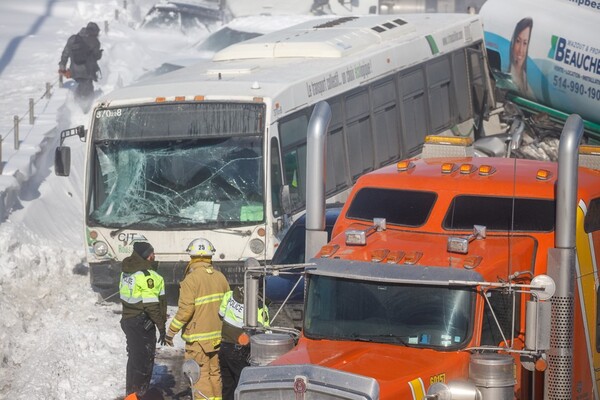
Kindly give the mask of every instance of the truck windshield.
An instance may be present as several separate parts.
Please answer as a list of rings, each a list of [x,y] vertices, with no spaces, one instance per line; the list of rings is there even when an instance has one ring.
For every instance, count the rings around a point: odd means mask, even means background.
[[[168,108],[152,108],[133,111],[129,109],[100,110],[96,114],[94,144],[92,152],[89,218],[102,226],[156,229],[189,227],[206,229],[257,224],[264,220],[263,158],[261,125],[257,120],[260,108],[231,107],[228,114],[224,105],[213,105],[208,109],[193,105],[192,109],[184,108],[175,119]],[[213,125],[218,135],[205,132],[207,126],[202,123]],[[115,133],[114,129],[124,129],[129,134]],[[228,119],[237,117],[241,119],[235,122]],[[231,136],[224,136],[227,131]]]
[[[475,291],[467,288],[450,288],[437,286],[415,285],[384,282],[368,282],[329,276],[309,275],[304,331],[306,337],[316,339],[367,341],[421,347],[441,348],[454,350],[465,346],[471,336]]]

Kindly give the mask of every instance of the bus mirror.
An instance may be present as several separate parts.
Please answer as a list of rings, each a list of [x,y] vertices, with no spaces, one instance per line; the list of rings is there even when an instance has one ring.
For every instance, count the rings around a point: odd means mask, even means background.
[[[64,146],[60,146],[56,148],[55,155],[55,163],[54,161],[55,174],[58,176],[69,176],[70,170],[71,156],[70,147]]]
[[[60,145],[62,146],[64,140],[69,137],[77,135],[82,141],[85,140],[86,131],[83,125],[80,125],[76,127],[63,130],[60,135]]]
[[[86,133],[85,129],[83,125],[80,125],[75,128],[76,129],[76,133],[79,137],[81,139],[85,139],[85,135]]]
[[[281,202],[284,213],[285,214],[290,214],[291,212],[291,205],[290,190],[289,185],[283,185],[281,189]]]

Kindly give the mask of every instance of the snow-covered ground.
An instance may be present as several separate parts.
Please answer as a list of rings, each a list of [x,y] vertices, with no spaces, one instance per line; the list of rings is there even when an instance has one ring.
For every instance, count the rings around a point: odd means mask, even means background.
[[[124,395],[126,353],[124,336],[120,328],[120,305],[113,303],[99,303],[96,294],[91,291],[84,258],[82,237],[82,179],[83,147],[77,139],[69,139],[73,160],[71,177],[55,177],[52,166],[54,150],[61,129],[87,123],[87,118],[72,101],[68,81],[63,89],[58,88],[58,60],[67,38],[91,21],[96,21],[101,28],[100,40],[105,53],[101,61],[102,78],[96,85],[97,90],[105,93],[131,82],[144,72],[157,66],[180,51],[185,54],[190,46],[200,40],[208,32],[200,32],[198,37],[186,37],[176,34],[150,34],[133,29],[153,3],[149,0],[1,0],[0,6],[0,134],[3,138],[0,189],[6,188],[6,182],[18,182],[20,190],[17,206],[0,225],[0,399],[114,399]],[[13,115],[24,117],[20,124],[20,150],[14,150]],[[158,361],[180,353],[184,343],[177,341],[175,349],[159,349]],[[31,127],[27,114],[29,97],[35,100],[36,123]],[[53,85],[51,99],[42,99],[47,81]]]
[[[0,0],[0,134],[2,138],[0,186],[0,399],[114,399],[124,396],[126,355],[125,340],[119,324],[121,307],[116,303],[102,302],[90,288],[83,248],[82,184],[83,144],[75,138],[67,139],[72,152],[71,177],[55,177],[53,170],[54,151],[62,129],[88,123],[88,118],[73,101],[71,92],[72,82],[66,80],[64,89],[58,86],[58,62],[66,39],[92,20],[101,27],[100,39],[104,53],[100,63],[102,77],[95,85],[98,95],[126,85],[169,60],[189,58],[198,43],[210,33],[205,30],[186,36],[164,32],[150,33],[135,29],[155,0]],[[183,376],[170,376],[167,367],[174,359],[182,359],[183,343],[177,335],[174,348],[158,348],[155,378],[183,380]],[[14,115],[19,118],[19,150],[14,149]],[[34,99],[35,124],[29,125],[28,107],[29,99]],[[155,382],[162,387],[185,387],[185,381],[179,384]],[[51,85],[52,96],[48,99],[44,95],[47,83]],[[280,17],[278,22],[289,26],[290,19]],[[166,398],[180,398],[171,391]],[[174,316],[175,308],[169,307],[169,314]],[[277,28],[271,19],[269,29]]]

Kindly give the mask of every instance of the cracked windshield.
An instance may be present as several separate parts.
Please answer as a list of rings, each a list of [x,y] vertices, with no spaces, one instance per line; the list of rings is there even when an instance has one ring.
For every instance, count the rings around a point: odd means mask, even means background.
[[[94,162],[90,176],[95,182],[89,201],[92,205],[89,217],[102,225],[140,228],[199,227],[213,228],[251,225],[262,221],[264,216],[262,154],[263,107],[256,104],[234,104],[196,103],[107,109],[98,111],[95,116],[94,135]],[[176,120],[166,117],[174,113],[179,114]]]

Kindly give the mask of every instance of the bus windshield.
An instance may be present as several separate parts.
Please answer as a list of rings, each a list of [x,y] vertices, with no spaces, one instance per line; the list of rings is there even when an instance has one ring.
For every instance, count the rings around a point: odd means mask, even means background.
[[[436,286],[403,284],[386,282],[364,281],[329,276],[311,275],[308,284],[304,329],[304,333],[308,338],[337,340],[366,341],[421,347],[456,349],[466,346],[471,336],[473,311],[476,292],[468,288],[452,288]]]
[[[156,115],[149,113],[150,117],[135,115],[137,127],[129,131],[132,136],[120,137],[107,127],[131,126],[132,114],[124,109],[117,115],[115,111],[102,115],[96,114],[96,132],[92,154],[89,219],[103,226],[153,229],[186,228],[203,228],[207,229],[253,225],[264,221],[264,194],[262,135],[257,134],[257,126],[238,128],[232,136],[189,133],[194,124],[199,124],[199,119],[208,118],[200,111],[178,114],[177,125],[182,131],[170,130],[161,139],[156,129],[156,125],[149,125],[148,129],[143,130],[138,127],[154,120]],[[226,114],[219,110],[211,112],[212,124],[223,130],[224,125],[215,120],[215,114]]]

